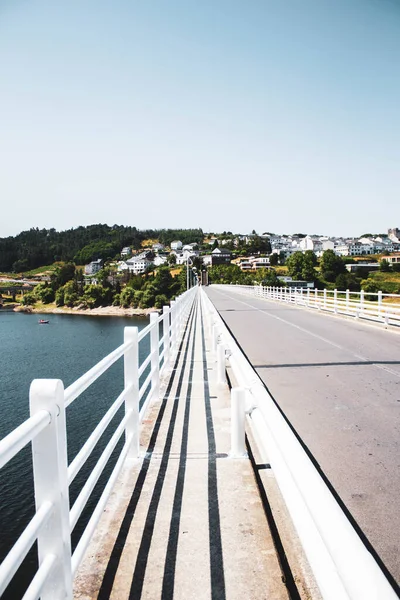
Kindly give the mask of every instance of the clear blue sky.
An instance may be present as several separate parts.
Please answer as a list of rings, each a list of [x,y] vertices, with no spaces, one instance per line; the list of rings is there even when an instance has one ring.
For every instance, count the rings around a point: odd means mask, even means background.
[[[0,237],[33,227],[54,227],[59,230],[99,222],[151,227],[201,227],[206,231],[269,231],[356,235],[400,225],[400,2],[396,0],[115,0],[68,0],[1,0],[0,11]]]

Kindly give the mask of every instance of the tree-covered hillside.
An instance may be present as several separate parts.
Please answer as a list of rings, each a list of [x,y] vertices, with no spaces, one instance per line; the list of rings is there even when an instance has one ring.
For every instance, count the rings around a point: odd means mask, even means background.
[[[150,238],[157,238],[163,243],[168,244],[175,239],[180,239],[183,243],[192,242],[203,243],[203,233],[201,229],[181,230],[139,230],[135,227],[130,227],[119,225],[110,226],[103,224],[84,226],[59,232],[54,229],[41,229],[35,228],[22,232],[14,237],[0,238],[0,272],[20,272],[29,270],[58,261],[73,261],[77,264],[86,264],[92,260],[100,258],[106,260],[115,258],[124,246],[131,246],[135,249],[139,249],[143,240]]]

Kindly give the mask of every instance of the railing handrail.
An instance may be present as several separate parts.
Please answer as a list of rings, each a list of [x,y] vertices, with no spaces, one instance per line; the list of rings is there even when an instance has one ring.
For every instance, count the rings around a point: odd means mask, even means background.
[[[60,380],[34,380],[31,386],[31,411],[38,406],[29,418],[0,441],[0,468],[5,465],[28,444],[32,443],[34,455],[34,474],[36,505],[36,512],[0,566],[0,596],[5,590],[22,561],[37,539],[39,546],[39,567],[24,597],[46,600],[72,599],[72,577],[78,567],[115,482],[128,456],[138,457],[139,443],[139,426],[152,398],[158,393],[160,375],[171,363],[177,351],[179,339],[189,315],[198,287],[193,287],[163,309],[162,315],[152,314],[149,324],[139,334],[136,327],[125,327],[125,342],[100,361],[65,390]],[[67,464],[65,409],[118,360],[123,357],[125,366],[124,389],[105,414],[69,466]],[[114,448],[125,432],[125,443],[107,483],[73,554],[70,550],[70,533],[77,521]],[[125,414],[102,453],[73,506],[69,509],[68,487],[87,459],[107,426],[125,401]],[[59,510],[69,511],[68,542],[63,544],[65,531],[59,535],[63,550],[59,555],[51,553],[43,536],[43,527],[49,517],[58,519]],[[43,457],[50,429],[53,433],[52,443],[57,445],[57,457],[52,456],[55,473],[49,490],[45,487],[48,476],[44,471]],[[61,493],[63,508],[44,499],[52,496],[54,487],[60,493],[58,486],[59,468],[63,471],[61,487],[66,486]],[[143,369],[139,364],[138,343],[150,336],[150,351],[142,361]],[[44,405],[50,408],[40,409],[41,385],[45,395]],[[139,378],[145,374],[147,368],[150,372],[139,390]],[[35,460],[35,447],[41,447],[40,457]],[[139,402],[147,392],[147,396],[139,412]],[[160,336],[160,324],[162,324],[162,336]]]
[[[329,312],[344,316],[348,316],[382,323],[385,327],[394,326],[400,326],[400,303],[385,303],[386,298],[396,298],[400,299],[400,295],[390,294],[385,294],[381,292],[369,292],[362,290],[358,292],[352,292],[348,290],[318,290],[317,288],[279,287],[256,285],[228,285],[216,284],[222,287],[229,287],[236,292],[247,293],[264,299],[293,304],[311,309],[316,309],[323,312]],[[374,296],[377,300],[371,300],[369,296]]]

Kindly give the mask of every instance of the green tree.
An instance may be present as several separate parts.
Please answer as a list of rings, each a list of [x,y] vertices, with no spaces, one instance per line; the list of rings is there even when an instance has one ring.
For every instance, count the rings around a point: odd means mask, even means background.
[[[306,250],[303,256],[303,265],[301,273],[301,279],[305,281],[314,281],[316,278],[316,274],[315,267],[317,264],[317,258],[315,254],[312,250]]]
[[[162,306],[168,305],[168,297],[164,294],[160,294],[155,296],[155,306],[157,309],[161,309],[164,307]]]
[[[44,304],[48,304],[54,302],[55,298],[55,294],[54,290],[50,287],[48,287],[42,292],[41,297],[41,299]]]
[[[356,278],[354,274],[350,273],[342,273],[337,276],[335,281],[335,285],[336,289],[340,290],[344,290],[348,289],[351,291],[360,291],[360,279]]]
[[[140,303],[141,308],[151,308],[155,306],[155,300],[157,292],[156,287],[152,284],[151,283],[147,285],[143,291],[143,294],[141,298]]]
[[[157,271],[153,281],[154,286],[156,289],[158,294],[163,294],[169,296],[172,287],[174,283],[174,280],[168,267],[161,266]]]
[[[379,286],[373,281],[369,279],[365,279],[361,281],[361,287],[365,292],[376,293],[379,291]]]
[[[62,288],[58,288],[63,290],[64,296],[64,305],[68,306],[69,307],[73,307],[78,300],[79,296],[76,290],[76,283],[72,280],[66,283]]]
[[[324,252],[321,259],[320,263],[321,273],[326,281],[334,282],[339,274],[346,272],[345,264],[341,257],[336,255],[334,251],[329,249]]]
[[[22,259],[15,261],[12,265],[12,270],[14,273],[23,272],[27,270],[29,270],[29,264],[27,259]],[[4,269],[7,270],[9,269]]]
[[[304,260],[303,253],[299,251],[295,252],[287,259],[286,264],[288,268],[288,272],[291,277],[296,280],[302,279],[302,272]]]
[[[113,298],[113,293],[111,288],[103,286],[99,284],[92,284],[85,287],[84,293],[82,297],[82,301],[87,307],[91,308],[95,308],[101,306],[107,306],[112,304]]]
[[[277,286],[282,285],[276,274],[275,269],[268,269],[264,268],[260,269],[256,272],[256,281],[259,281],[262,285],[267,286]]]
[[[119,292],[114,294],[113,306],[120,306],[121,304],[120,294]]]
[[[139,290],[142,289],[145,284],[145,280],[144,279],[141,275],[137,275],[131,274],[129,280],[127,284],[127,286],[135,290]]]
[[[231,264],[229,265],[219,265],[211,267],[208,271],[209,281],[211,283],[243,283],[245,275],[237,265]]]
[[[35,293],[27,293],[23,295],[22,300],[22,304],[26,306],[27,305],[33,305],[37,302],[36,297],[34,294]]]
[[[274,254],[270,254],[270,265],[273,266],[274,266],[278,265],[279,257],[277,253],[272,253]]]
[[[279,253],[279,264],[281,265],[285,265],[286,263],[286,255],[284,251],[282,249]]]
[[[144,292],[143,290],[136,290],[135,289],[133,302],[132,306],[137,307],[141,305],[141,303]]]
[[[67,263],[57,268],[52,274],[51,277],[51,283],[52,287],[55,291],[64,285],[75,277],[75,265],[72,263]]]
[[[126,286],[121,292],[120,295],[120,305],[125,308],[127,308],[133,305],[134,300],[135,296],[135,290],[131,287]]]
[[[269,254],[271,251],[271,245],[269,239],[255,235],[250,241],[247,247],[248,252],[253,254],[254,253],[264,253]]]
[[[55,293],[53,288],[46,282],[45,283],[41,283],[36,286],[34,292],[35,297],[39,300],[46,304],[52,303],[55,299]]]
[[[384,272],[388,272],[391,270],[389,262],[385,259],[382,259],[379,264],[379,267],[380,271]]]
[[[312,250],[308,250],[303,253],[299,251],[291,255],[286,262],[289,274],[294,280],[315,281],[317,275],[315,269],[317,262],[316,256]]]
[[[55,301],[57,306],[64,306],[65,302],[64,301],[64,288],[62,287],[58,289],[55,294]]]

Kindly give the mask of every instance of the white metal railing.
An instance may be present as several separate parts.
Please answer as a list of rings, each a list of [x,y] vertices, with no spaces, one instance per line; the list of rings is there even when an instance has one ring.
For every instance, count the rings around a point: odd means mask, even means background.
[[[30,418],[0,441],[0,469],[27,445],[32,443],[33,472],[36,512],[0,566],[0,597],[5,590],[34,543],[38,542],[39,568],[24,596],[24,600],[71,600],[73,578],[85,552],[117,478],[127,457],[138,458],[140,426],[149,403],[159,395],[160,377],[174,358],[197,292],[197,287],[193,287],[163,308],[162,314],[151,313],[149,325],[139,332],[137,327],[125,327],[123,344],[111,353],[66,389],[61,380],[34,379],[30,388]],[[74,401],[115,362],[124,357],[124,389],[105,414],[69,466],[67,455],[66,408]],[[81,537],[73,553],[71,551],[71,534],[110,456],[124,434],[125,442],[111,474]],[[70,509],[69,486],[87,460],[106,428],[123,404],[125,413]],[[139,345],[146,337],[150,339],[150,353],[139,365]],[[147,369],[148,373],[140,388],[139,379],[146,374]]]
[[[271,466],[324,600],[391,600],[398,597],[373,557],[363,543],[272,399],[263,384],[242,352],[208,297],[202,289],[201,298],[207,317],[207,324],[212,340],[212,349],[217,361],[217,378],[220,383],[226,381],[226,365],[230,366],[230,375],[237,387],[232,389],[232,457],[243,456],[245,449],[244,443],[243,410],[247,415],[247,422],[252,429],[262,456]]]
[[[322,290],[306,288],[284,287],[273,287],[257,285],[251,286],[233,285],[229,286],[223,285],[235,291],[270,300],[278,301],[336,314],[374,321],[382,324],[386,327],[393,326],[400,326],[400,295],[383,293],[380,291],[376,293],[360,291],[361,292],[353,292],[349,290]]]

